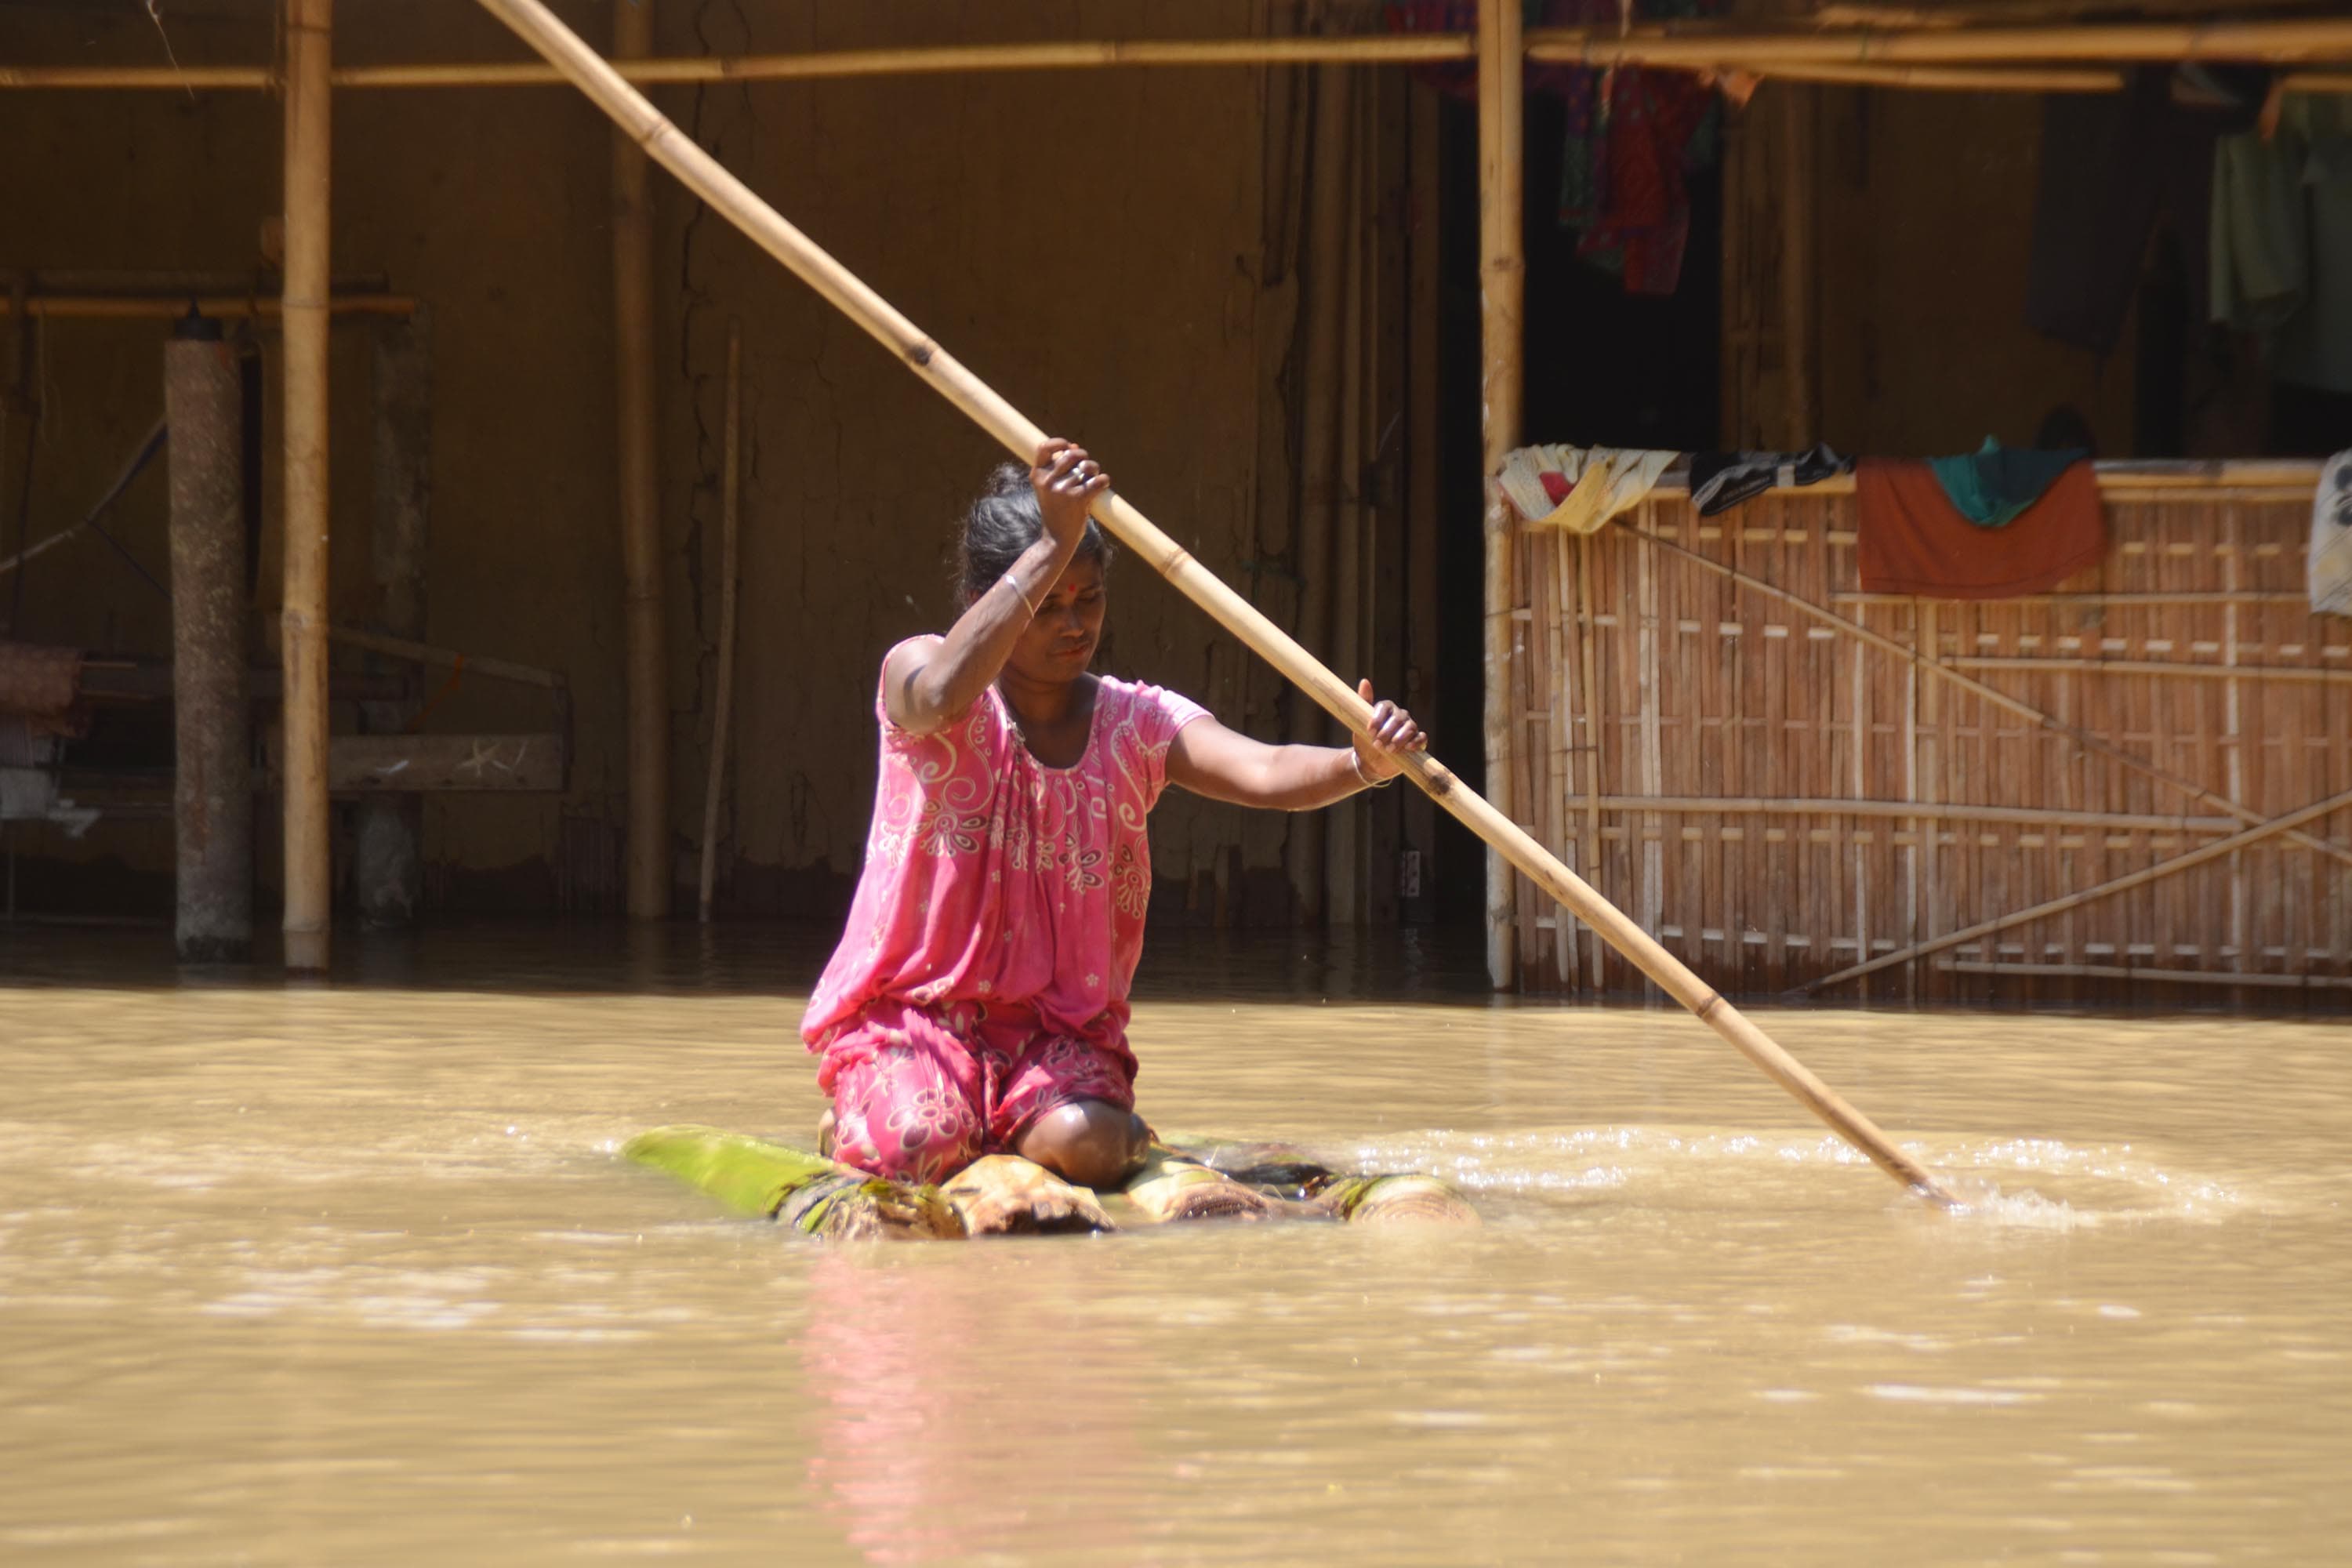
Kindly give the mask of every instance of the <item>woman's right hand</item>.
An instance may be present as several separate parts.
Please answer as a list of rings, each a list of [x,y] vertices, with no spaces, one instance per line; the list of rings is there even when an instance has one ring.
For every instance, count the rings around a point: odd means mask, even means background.
[[[1088,508],[1094,500],[1110,489],[1109,479],[1088,457],[1085,449],[1064,438],[1049,438],[1039,447],[1029,477],[1039,505],[1045,532],[1062,551],[1073,551],[1083,538]]]

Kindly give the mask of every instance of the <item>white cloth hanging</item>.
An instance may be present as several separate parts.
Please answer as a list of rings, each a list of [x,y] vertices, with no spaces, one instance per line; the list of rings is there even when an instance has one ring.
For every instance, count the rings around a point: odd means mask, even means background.
[[[1530,526],[1562,528],[1588,535],[1645,498],[1677,454],[1669,451],[1547,445],[1517,448],[1509,453],[1496,477],[1507,498]]]
[[[2324,462],[2315,499],[2307,559],[2307,578],[2310,605],[2314,612],[2352,616],[2352,450],[2340,451]]]

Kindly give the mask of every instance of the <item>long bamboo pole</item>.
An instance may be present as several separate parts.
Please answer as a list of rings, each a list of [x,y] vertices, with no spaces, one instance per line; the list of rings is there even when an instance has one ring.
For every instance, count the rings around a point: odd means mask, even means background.
[[[612,226],[615,362],[617,489],[623,571],[625,679],[627,698],[626,910],[633,920],[661,920],[668,915],[671,893],[667,667],[659,531],[652,213],[647,161],[635,139],[616,130],[613,137]],[[652,49],[653,0],[628,0],[613,7],[616,52],[641,57]]]
[[[1593,809],[1613,813],[1706,816],[1839,816],[1907,818],[1920,816],[1920,802],[1847,797],[1600,795],[1592,798]],[[1943,820],[1998,822],[2028,826],[2079,826],[2158,832],[2230,834],[2242,826],[2231,817],[2078,810],[2044,807],[1936,803],[1936,814]]]
[[[1519,808],[1514,799],[1511,699],[1515,651],[1519,637],[1513,566],[1516,539],[1513,510],[1493,479],[1521,437],[1524,382],[1524,76],[1519,0],[1479,0],[1477,10],[1480,261],[1483,357],[1481,392],[1484,495],[1484,728],[1485,784],[1499,813],[1508,817]],[[1513,984],[1517,962],[1516,893],[1509,858],[1497,847],[1489,847],[1486,881],[1487,963],[1490,980],[1498,991]]]
[[[283,299],[266,296],[206,296],[146,299],[97,295],[29,295],[25,303],[25,315],[37,320],[132,320],[175,321],[192,313],[214,320],[270,319],[282,315]],[[415,313],[416,300],[411,296],[371,294],[333,296],[327,306],[330,315],[407,317]],[[8,300],[0,296],[0,319],[12,313]]]
[[[1897,964],[1904,963],[2031,921],[2045,918],[2179,873],[2352,806],[2352,791],[2346,791],[2221,839],[2122,877],[1871,959],[1806,983],[1798,989],[1810,993]]]
[[[2265,821],[2258,811],[2055,717],[1955,668],[1923,647],[1913,647],[1793,593],[1652,532],[1630,528],[1626,531],[1653,547],[1670,552],[1754,592],[1787,605],[1805,616],[1839,629],[2013,714],[2065,737],[2083,747],[2255,826]],[[2352,865],[2352,849],[2314,835],[2296,832],[2289,835],[2300,845]]]
[[[2037,68],[2007,66],[1989,68],[1866,65],[1812,61],[1795,61],[1757,66],[1751,74],[1771,80],[1899,88],[1933,91],[1993,91],[2097,94],[2121,91],[2125,80],[2120,71],[2086,68]]]
[[[739,572],[740,394],[740,322],[731,319],[729,325],[723,422],[720,600],[711,757],[705,795],[698,894],[698,922],[710,923],[715,885],[717,838],[730,731]]]
[[[623,58],[609,62],[625,80],[645,85],[832,79],[880,76],[1098,68],[1330,64],[1410,65],[1466,61],[1474,57],[1474,38],[1470,34],[1422,33],[1177,40],[1107,40],[879,48],[694,58]],[[121,89],[192,90],[276,89],[278,76],[269,67],[0,67],[0,89]],[[344,67],[332,72],[333,86],[362,89],[559,86],[564,76],[543,62],[427,62]]]
[[[654,159],[878,342],[1010,451],[1027,458],[1045,437],[1043,430],[921,332],[912,322],[809,239],[664,117],[538,0],[481,0],[481,4],[551,61]],[[1641,969],[1890,1176],[1942,1205],[1957,1201],[1935,1176],[1528,836],[1426,753],[1409,753],[1403,767],[1414,783],[1599,932]],[[1098,502],[1097,518],[1180,589],[1359,735],[1366,731],[1371,710],[1352,689],[1181,548],[1121,495]]]
[[[281,657],[283,678],[284,957],[289,972],[323,972],[330,957],[331,900],[328,763],[330,533],[329,454],[331,115],[332,0],[286,0],[288,80],[284,119],[285,259],[282,306],[283,338],[284,515]]]
[[[1740,33],[1694,28],[1670,35],[1619,37],[1613,28],[1542,28],[1528,33],[1527,58],[1536,62],[1589,65],[1770,66],[1777,63],[1818,61],[1875,64],[2219,59],[2297,62],[2352,58],[2352,17],[2282,20],[2150,23],[2052,27],[1862,29]]]
[[[2095,674],[2120,676],[2228,679],[2253,679],[2322,684],[2352,684],[2352,669],[2302,666],[2203,665],[2196,663],[1995,656],[1959,656],[1945,660],[1951,668],[1994,671]]]
[[[2352,976],[2217,971],[2192,971],[2117,965],[1956,961],[1937,965],[1938,972],[1985,976],[2110,979],[2137,984],[2141,983],[2315,990],[2352,988]]]
[[[634,58],[611,62],[626,79],[642,84],[742,83],[1034,70],[1337,64],[1406,66],[1461,62],[1475,58],[1473,34],[1426,33],[1210,40],[1116,40],[1004,45],[920,47],[722,57]],[[1747,71],[1762,77],[1935,90],[2100,92],[2120,90],[2121,76],[2112,70],[2036,67],[2051,58],[2166,58],[2171,56],[2071,47],[2056,54],[2032,43],[1967,57],[1969,66],[1891,65],[1881,53],[1854,54],[1849,35],[1706,32],[1671,37],[1637,31],[1619,46],[1640,53],[1650,41],[1667,47],[1642,63],[1699,71]],[[283,79],[269,67],[0,66],[0,90],[278,90]],[[339,68],[329,78],[335,89],[398,89],[557,86],[565,79],[537,62],[414,62]],[[2352,93],[2352,70],[2313,69],[2285,72],[2281,84],[2287,92]],[[1574,59],[1585,47],[1574,33],[1541,30],[1529,36],[1534,60]],[[1789,53],[1789,44],[1833,37],[1842,58]],[[2309,51],[2290,42],[2268,56],[2259,48],[2243,58],[2300,59]],[[2051,29],[2008,30],[2006,47]]]

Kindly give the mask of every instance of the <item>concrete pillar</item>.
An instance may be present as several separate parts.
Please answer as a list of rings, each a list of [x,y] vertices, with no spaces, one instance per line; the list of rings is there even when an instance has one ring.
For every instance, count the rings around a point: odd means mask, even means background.
[[[398,637],[421,641],[425,632],[425,563],[432,489],[430,334],[428,317],[422,306],[411,319],[386,321],[376,331],[373,357],[372,398],[373,411],[372,570],[375,594],[375,628]],[[353,871],[362,925],[380,929],[411,925],[423,892],[422,795],[369,795],[355,806]],[[407,721],[402,704],[367,702],[361,705],[362,726],[370,732],[396,732]]]
[[[176,947],[182,962],[244,962],[251,956],[254,813],[250,765],[241,374],[218,322],[192,316],[182,322],[164,350],[175,731],[174,821],[177,855]]]

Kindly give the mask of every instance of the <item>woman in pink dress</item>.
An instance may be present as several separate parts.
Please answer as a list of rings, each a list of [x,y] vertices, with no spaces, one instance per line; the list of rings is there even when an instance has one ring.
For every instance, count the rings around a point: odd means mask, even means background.
[[[843,938],[812,996],[802,1031],[833,1104],[823,1129],[835,1159],[898,1181],[939,1182],[985,1152],[1014,1152],[1083,1186],[1116,1186],[1140,1163],[1150,1134],[1133,1109],[1136,1064],[1126,1039],[1129,989],[1140,952],[1151,873],[1145,818],[1167,784],[1236,804],[1304,811],[1394,780],[1401,752],[1426,745],[1411,716],[1386,700],[1374,707],[1371,738],[1337,748],[1268,745],[1231,731],[1181,695],[1088,672],[1105,617],[1109,540],[1086,512],[1110,483],[1082,448],[1057,439],[1040,447],[1034,468],[1001,467],[967,516],[959,559],[963,613],[948,633],[903,641],[885,657],[877,707],[881,745],[877,795],[863,871]]]

